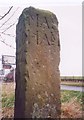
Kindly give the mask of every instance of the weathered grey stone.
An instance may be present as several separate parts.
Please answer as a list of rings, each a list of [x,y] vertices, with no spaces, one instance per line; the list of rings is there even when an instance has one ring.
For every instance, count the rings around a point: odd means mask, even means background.
[[[60,116],[60,74],[59,70],[60,54],[60,47],[59,36],[58,25],[58,21],[55,15],[51,12],[43,10],[32,8],[34,7],[31,7],[24,9],[19,19],[16,30],[16,81],[15,100],[15,112],[14,117],[17,118],[48,118],[48,117],[52,118],[56,118]]]

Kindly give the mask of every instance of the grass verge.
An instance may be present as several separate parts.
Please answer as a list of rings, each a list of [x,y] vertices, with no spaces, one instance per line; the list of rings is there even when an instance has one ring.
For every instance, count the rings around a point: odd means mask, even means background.
[[[61,92],[61,103],[68,102],[72,100],[73,99],[77,101],[79,103],[81,104],[79,105],[83,105],[84,103],[84,92],[77,91],[63,90]]]
[[[73,86],[82,87],[80,86],[84,87],[84,83],[80,82],[61,82],[62,85],[66,85]]]
[[[67,90],[66,92],[66,90],[62,90],[61,93],[61,117],[64,118],[81,118],[82,116],[82,111],[84,111],[83,109],[84,107],[83,108],[84,104],[84,91],[83,93],[78,91],[71,91]],[[2,89],[3,87],[2,98],[2,106],[3,114],[2,112],[3,118],[8,118],[12,117],[13,119],[14,113],[14,102],[15,98],[14,91],[14,84],[12,83],[8,84],[7,82],[7,84],[3,84]]]

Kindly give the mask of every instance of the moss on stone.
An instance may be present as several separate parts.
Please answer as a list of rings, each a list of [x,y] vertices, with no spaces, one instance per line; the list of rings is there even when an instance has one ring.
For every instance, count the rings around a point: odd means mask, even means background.
[[[55,15],[53,13],[48,10],[36,9],[36,10],[42,14],[43,14],[46,15],[44,14],[51,15]]]

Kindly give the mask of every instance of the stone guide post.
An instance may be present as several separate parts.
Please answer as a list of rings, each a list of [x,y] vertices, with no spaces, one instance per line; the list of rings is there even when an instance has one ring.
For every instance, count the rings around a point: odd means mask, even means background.
[[[58,25],[58,21],[56,17],[52,12],[33,8],[34,7],[30,7],[25,9],[24,9],[20,17],[19,16],[19,21],[16,28],[16,80],[15,99],[15,103],[14,118],[58,118],[60,115],[60,74],[59,70],[60,56],[60,45],[59,36]]]

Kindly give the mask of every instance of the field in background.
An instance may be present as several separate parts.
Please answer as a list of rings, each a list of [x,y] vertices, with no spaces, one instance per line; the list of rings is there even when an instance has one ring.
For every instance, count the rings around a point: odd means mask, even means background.
[[[84,80],[84,76],[61,76],[61,79],[78,79],[81,80],[79,79]]]
[[[61,81],[61,85],[66,85],[71,86],[75,86],[82,87],[80,86],[84,87],[84,82],[79,82],[67,81]]]
[[[61,117],[64,118],[81,118],[83,114],[82,115],[83,111],[83,107],[84,103],[83,105],[84,99],[83,101],[84,96],[84,92],[82,95],[82,92],[72,91],[67,91],[63,90],[65,91],[61,91]],[[14,83],[12,82],[10,83],[3,83],[2,88],[2,117],[5,118],[13,118],[14,114],[14,102],[15,98]]]
[[[79,86],[80,88],[80,86],[84,87],[84,77],[80,76],[61,76],[61,84],[64,85],[75,86]]]

